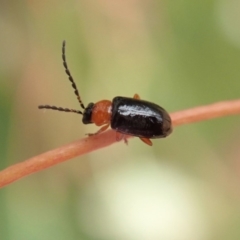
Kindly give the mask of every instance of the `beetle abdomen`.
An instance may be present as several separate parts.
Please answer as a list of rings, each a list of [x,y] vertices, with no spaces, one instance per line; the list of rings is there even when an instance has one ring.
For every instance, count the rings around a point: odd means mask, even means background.
[[[111,127],[117,131],[125,134],[132,135],[145,138],[160,138],[168,136],[172,132],[171,123],[171,119],[168,113],[161,107],[153,103],[147,101],[124,97],[115,97],[112,102],[112,110]]]

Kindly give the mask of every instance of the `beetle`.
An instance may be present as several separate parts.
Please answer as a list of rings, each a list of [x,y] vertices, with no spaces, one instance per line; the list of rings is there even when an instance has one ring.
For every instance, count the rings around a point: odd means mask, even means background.
[[[141,100],[138,94],[134,94],[133,98],[117,96],[112,101],[108,100],[102,100],[96,103],[90,103],[85,107],[81,99],[76,85],[67,65],[65,51],[66,42],[63,40],[62,49],[62,55],[63,65],[68,78],[72,85],[74,92],[83,111],[47,105],[41,105],[37,107],[40,109],[49,109],[80,114],[83,116],[82,119],[83,124],[89,124],[93,123],[97,126],[102,126],[95,134],[87,134],[90,136],[99,134],[106,130],[109,126],[116,131],[116,140],[123,140],[127,143],[126,135],[130,135],[138,137],[145,143],[152,146],[152,143],[150,139],[163,138],[168,136],[172,131],[172,126],[171,119],[166,110],[154,103],[143,100]]]

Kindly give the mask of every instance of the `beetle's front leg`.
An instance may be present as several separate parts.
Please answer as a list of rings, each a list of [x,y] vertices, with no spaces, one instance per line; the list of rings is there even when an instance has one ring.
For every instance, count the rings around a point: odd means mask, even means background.
[[[108,124],[106,125],[105,125],[99,129],[96,133],[89,133],[85,135],[89,135],[87,136],[91,137],[89,136],[93,136],[101,133],[105,131],[105,129],[106,131],[109,126],[109,124]]]

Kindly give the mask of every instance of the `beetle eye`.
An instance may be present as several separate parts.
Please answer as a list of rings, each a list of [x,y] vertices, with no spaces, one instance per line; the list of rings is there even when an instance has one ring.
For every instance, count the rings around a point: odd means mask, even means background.
[[[91,119],[92,115],[92,111],[94,104],[95,103],[89,103],[87,107],[85,109],[83,113],[83,116],[82,121],[84,124],[88,124],[92,123]]]

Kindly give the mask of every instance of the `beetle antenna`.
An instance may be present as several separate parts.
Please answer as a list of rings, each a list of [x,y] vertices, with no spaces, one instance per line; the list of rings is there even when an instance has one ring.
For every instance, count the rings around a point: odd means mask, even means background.
[[[81,111],[72,109],[59,107],[47,105],[41,105],[37,107],[40,109],[50,109],[60,111],[67,112],[71,112],[83,115],[83,113]]]
[[[62,46],[62,55],[63,65],[65,69],[65,71],[68,76],[68,78],[72,84],[72,86],[74,90],[75,95],[76,95],[81,107],[84,109],[85,109],[85,107],[82,101],[81,100],[77,87],[73,78],[71,74],[66,61],[65,49],[66,43],[64,39]]]

